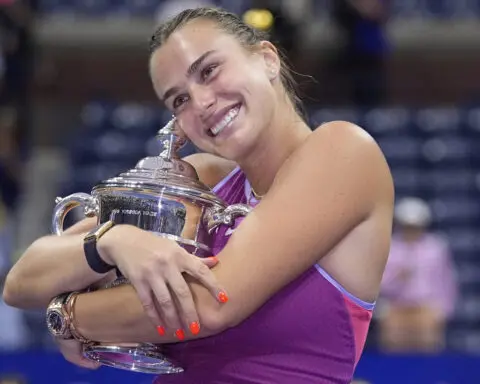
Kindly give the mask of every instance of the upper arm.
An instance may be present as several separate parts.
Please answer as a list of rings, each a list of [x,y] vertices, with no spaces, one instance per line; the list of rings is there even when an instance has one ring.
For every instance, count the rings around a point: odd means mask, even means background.
[[[192,165],[196,170],[200,180],[201,181],[210,188],[212,188],[234,169],[236,165],[234,162],[206,153],[197,153],[184,157],[183,159]]]
[[[220,263],[213,269],[217,277],[229,294],[230,300],[221,310],[227,324],[235,324],[249,316],[276,292],[309,268],[330,251],[351,231],[370,217],[377,204],[390,199],[391,179],[384,158],[375,142],[364,131],[349,123],[336,122],[328,124],[312,134],[307,141],[282,168],[265,198],[243,221],[219,255]]]

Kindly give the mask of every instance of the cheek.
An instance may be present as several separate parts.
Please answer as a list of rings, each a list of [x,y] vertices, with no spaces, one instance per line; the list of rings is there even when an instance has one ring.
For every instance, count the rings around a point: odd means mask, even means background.
[[[266,99],[271,96],[271,92],[273,89],[272,85],[269,80],[266,76],[263,70],[255,68],[254,70],[245,71],[245,76],[243,80],[245,88],[249,94],[253,97],[256,102]]]
[[[214,83],[215,91],[219,94],[223,93],[226,94],[232,94],[239,93],[246,97],[250,98],[263,91],[265,86],[269,86],[268,81],[263,73],[257,68],[248,63],[244,64],[241,60],[237,65],[229,65],[219,76]]]
[[[198,133],[195,128],[196,124],[192,115],[187,112],[180,115],[178,118],[179,125],[186,136],[191,140],[195,140],[195,137],[199,136],[198,135]]]
[[[187,136],[188,140],[192,142],[195,146],[204,151],[208,151],[209,150],[207,141],[209,141],[208,137],[203,134],[201,130],[202,129],[202,125],[200,121],[196,119],[194,114],[188,112],[183,115],[178,117],[179,124],[183,133]]]

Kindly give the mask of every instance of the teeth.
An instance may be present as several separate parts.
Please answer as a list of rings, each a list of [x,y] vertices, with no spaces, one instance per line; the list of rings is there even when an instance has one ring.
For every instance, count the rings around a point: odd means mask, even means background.
[[[230,110],[220,122],[216,124],[212,129],[211,127],[211,131],[213,135],[217,135],[220,132],[237,116],[239,111],[239,107],[235,107]]]

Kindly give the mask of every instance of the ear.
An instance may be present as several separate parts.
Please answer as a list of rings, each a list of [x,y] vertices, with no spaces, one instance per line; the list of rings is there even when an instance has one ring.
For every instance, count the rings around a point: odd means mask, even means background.
[[[277,48],[269,41],[263,41],[260,43],[261,53],[263,56],[264,63],[267,76],[271,81],[277,78],[279,75],[281,67],[281,63]]]

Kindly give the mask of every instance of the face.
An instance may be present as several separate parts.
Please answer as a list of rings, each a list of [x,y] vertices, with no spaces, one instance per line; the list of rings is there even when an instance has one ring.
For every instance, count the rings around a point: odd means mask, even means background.
[[[225,158],[238,161],[252,150],[266,132],[271,122],[278,99],[278,80],[280,65],[278,56],[274,47],[269,42],[262,42],[256,51],[248,51],[232,36],[220,30],[213,21],[205,20],[195,20],[174,32],[160,48],[152,55],[150,66],[153,83],[156,93],[177,118],[179,126],[196,146],[204,151],[216,154]]]

